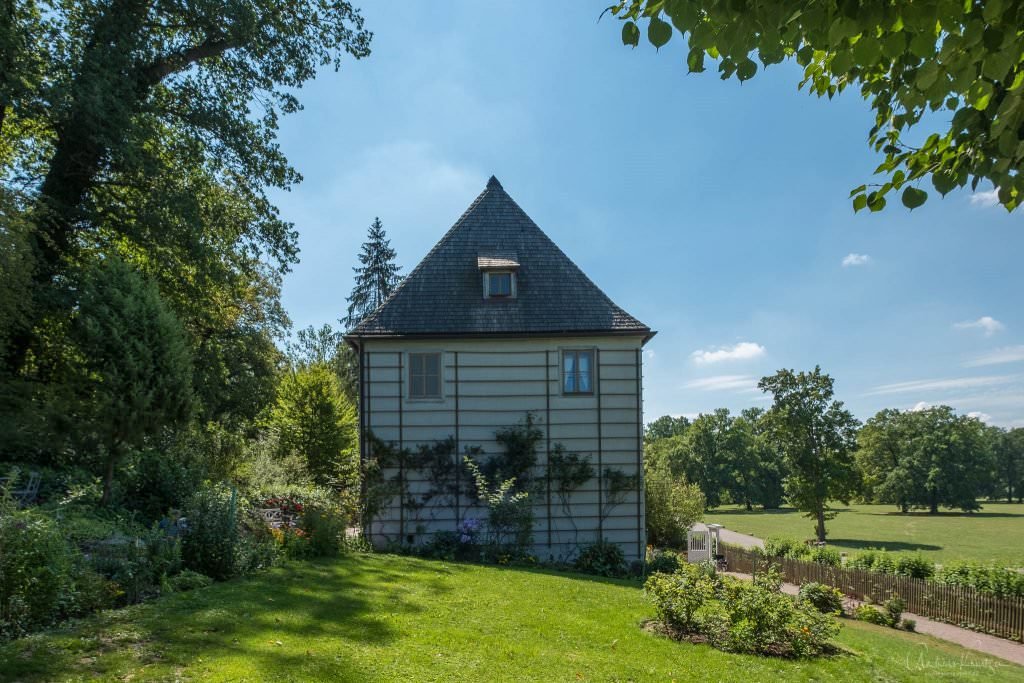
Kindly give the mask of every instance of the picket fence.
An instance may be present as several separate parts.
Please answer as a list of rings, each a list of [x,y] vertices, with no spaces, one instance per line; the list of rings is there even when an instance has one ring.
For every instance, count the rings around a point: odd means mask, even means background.
[[[1024,598],[1018,597],[1001,598],[967,587],[935,583],[920,579],[884,573],[832,566],[806,561],[783,558],[768,558],[761,554],[746,549],[722,544],[722,548],[729,571],[753,574],[764,570],[769,562],[777,566],[787,582],[799,585],[808,582],[819,582],[836,588],[851,598],[879,603],[896,596],[904,600],[906,612],[1009,639],[1024,642]]]

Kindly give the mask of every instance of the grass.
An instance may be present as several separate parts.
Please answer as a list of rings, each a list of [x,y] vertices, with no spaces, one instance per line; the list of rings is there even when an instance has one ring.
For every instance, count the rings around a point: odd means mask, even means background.
[[[678,643],[642,630],[639,625],[652,611],[637,584],[541,571],[457,564],[385,555],[359,555],[332,561],[291,564],[265,573],[83,620],[66,628],[26,638],[0,647],[0,681],[155,680],[231,681],[483,681],[506,680],[581,681],[758,680],[815,681],[918,681],[1024,681],[1024,669],[924,636],[847,621],[838,642],[844,654],[802,662],[723,653],[706,646]]]
[[[839,513],[835,519],[827,522],[828,544],[842,551],[852,552],[872,547],[896,551],[917,551],[938,562],[957,560],[995,561],[1008,566],[1024,567],[1024,504],[984,503],[981,511],[973,513],[947,512],[931,515],[926,512],[899,513],[892,505],[838,505]],[[802,540],[813,536],[813,522],[798,511],[790,509],[748,512],[741,507],[723,507],[708,513],[704,520],[724,524],[727,529],[763,538],[773,534]]]

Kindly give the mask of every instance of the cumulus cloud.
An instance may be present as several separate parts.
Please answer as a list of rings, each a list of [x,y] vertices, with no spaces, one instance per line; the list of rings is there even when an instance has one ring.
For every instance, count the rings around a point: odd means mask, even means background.
[[[1024,345],[1019,345],[999,348],[976,356],[965,363],[966,367],[974,367],[1000,364],[1024,361]]]
[[[990,316],[983,316],[978,319],[973,321],[963,321],[954,324],[954,328],[967,330],[976,329],[981,330],[985,336],[991,336],[1005,329],[1005,325],[999,321]]]
[[[741,342],[731,347],[723,347],[707,350],[700,349],[692,353],[691,357],[696,364],[701,365],[730,361],[750,360],[764,356],[766,352],[765,346],[751,342]]]
[[[972,411],[967,413],[967,416],[970,417],[975,418],[986,424],[992,422],[992,416],[986,413],[979,411]]]
[[[922,411],[927,410],[932,407],[932,404],[924,401],[919,401],[913,406],[909,410],[912,412],[918,412]]]
[[[745,391],[758,391],[756,387],[757,382],[756,378],[750,375],[719,375],[693,380],[684,385],[685,388],[710,391],[736,390]]]
[[[1014,376],[981,376],[957,378],[919,380],[879,385],[864,395],[882,395],[902,393],[951,390],[991,386],[1005,384],[1014,380]]]
[[[984,207],[992,207],[999,204],[998,193],[998,187],[991,190],[973,193],[970,197],[970,202],[972,205]]]
[[[843,267],[854,267],[866,265],[871,261],[871,257],[867,254],[851,253],[843,258],[841,263]]]

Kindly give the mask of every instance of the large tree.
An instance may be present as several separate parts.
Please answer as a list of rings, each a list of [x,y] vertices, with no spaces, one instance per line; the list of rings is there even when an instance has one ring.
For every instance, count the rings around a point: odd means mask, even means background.
[[[917,463],[911,456],[912,438],[911,421],[907,413],[894,409],[884,409],[869,419],[859,431],[856,458],[862,477],[865,496],[872,500],[883,503],[892,503],[898,506],[901,512],[907,512],[915,496],[915,482],[920,482],[924,474],[915,471]]]
[[[684,416],[674,417],[670,415],[664,415],[654,420],[646,426],[644,433],[644,438],[645,442],[652,442],[673,436],[678,436],[684,434],[690,425],[690,420]]]
[[[709,0],[619,0],[608,9],[622,20],[622,43],[637,47],[643,33],[658,50],[670,42],[677,31],[685,42],[685,63],[691,73],[706,71],[706,61],[714,60],[722,79],[749,80],[763,67],[793,59],[804,70],[799,85],[829,99],[850,86],[858,87],[875,114],[867,142],[885,157],[876,172],[887,176],[881,184],[860,186],[851,193],[854,209],[882,210],[890,190],[902,190],[902,202],[911,209],[927,201],[927,191],[919,187],[926,178],[941,195],[955,188],[991,180],[1004,207],[1012,211],[1024,197],[1024,65],[1024,0],[894,2],[890,0],[769,0],[760,2]]]
[[[815,532],[819,542],[826,539],[826,520],[835,515],[828,507],[829,501],[838,500],[847,503],[856,484],[856,472],[853,455],[858,422],[840,401],[834,400],[833,379],[816,366],[812,372],[796,372],[787,368],[761,379],[758,385],[760,389],[773,395],[773,403],[765,416],[771,438],[784,456],[787,469],[785,488],[789,502],[815,520]]]
[[[369,228],[367,238],[358,257],[361,265],[355,268],[355,282],[351,294],[347,299],[349,304],[346,315],[342,322],[347,329],[351,329],[386,300],[401,281],[400,268],[395,261],[398,253],[391,247],[380,218],[376,217]]]
[[[997,435],[994,452],[994,483],[997,494],[1005,497],[1007,502],[1012,502],[1015,496],[1018,503],[1024,502],[1024,428],[1014,428]]]
[[[138,256],[140,247],[153,246],[146,268],[189,267],[193,261],[183,249],[225,240],[240,257],[251,259],[247,273],[269,263],[281,273],[296,258],[295,233],[280,217],[265,194],[268,187],[287,188],[299,179],[275,143],[278,117],[301,108],[294,92],[324,64],[338,64],[343,54],[366,56],[370,37],[358,12],[342,0],[224,2],[206,0],[184,3],[165,0],[104,0],[35,2],[24,0],[0,10],[0,62],[14,67],[0,79],[0,161],[4,183],[18,198],[18,210],[30,219],[34,286],[25,294],[37,302],[32,318],[12,332],[5,365],[18,371],[41,341],[41,325],[75,307],[74,292],[65,287],[67,273],[92,250],[112,245]],[[203,287],[200,269],[194,286]]]

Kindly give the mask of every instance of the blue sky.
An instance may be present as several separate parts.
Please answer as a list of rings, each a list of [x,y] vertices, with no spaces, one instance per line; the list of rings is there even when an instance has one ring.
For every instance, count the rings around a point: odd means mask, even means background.
[[[323,73],[299,93],[306,110],[282,120],[281,147],[306,180],[290,192],[274,195],[283,215],[299,229],[302,262],[285,279],[284,303],[296,327],[333,323],[343,314],[359,246],[373,217],[379,214],[407,273],[484,187],[491,174],[615,302],[660,332],[646,347],[645,418],[768,404],[754,387],[757,378],[783,367],[807,369],[819,364],[836,379],[836,393],[862,420],[883,408],[945,403],[1003,426],[1024,426],[1024,268],[1024,216],[993,206],[990,193],[956,192],[909,213],[895,198],[882,214],[852,213],[848,190],[867,181],[880,160],[865,144],[873,116],[855,91],[828,102],[797,91],[798,66],[774,66],[747,83],[720,81],[714,73],[686,75],[684,46],[678,35],[660,51],[622,48],[616,19],[596,20],[606,2],[562,4],[474,2],[375,4],[362,11],[374,36],[372,56]]]

